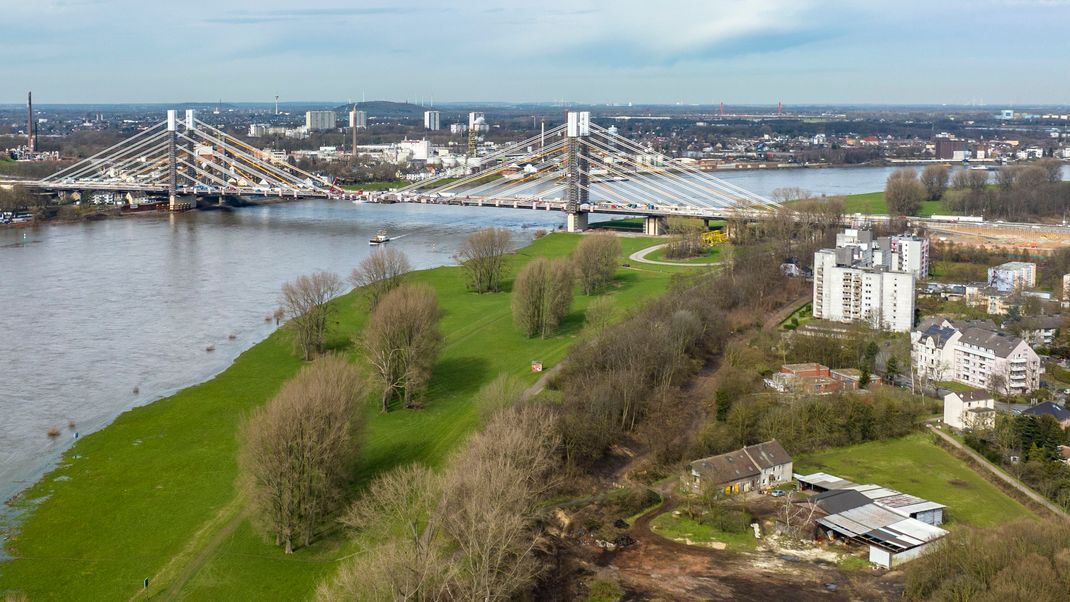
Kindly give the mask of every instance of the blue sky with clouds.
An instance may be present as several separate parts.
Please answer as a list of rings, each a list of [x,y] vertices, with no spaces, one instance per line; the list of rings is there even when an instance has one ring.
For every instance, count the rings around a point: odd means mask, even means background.
[[[284,100],[344,101],[350,99],[466,101],[520,101],[740,103],[907,103],[1070,104],[1070,0],[577,0],[475,1],[199,0],[166,3],[149,0],[0,0],[0,102],[19,102],[30,88],[40,102],[270,101],[276,93]]]

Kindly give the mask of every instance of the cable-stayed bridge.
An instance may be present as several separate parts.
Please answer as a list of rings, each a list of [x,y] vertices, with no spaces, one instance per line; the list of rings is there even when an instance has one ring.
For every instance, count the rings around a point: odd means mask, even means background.
[[[662,218],[674,215],[715,219],[729,217],[760,218],[776,210],[779,204],[690,166],[669,158],[591,122],[588,112],[569,112],[567,123],[475,159],[479,164],[462,178],[439,177],[417,182],[398,191],[374,194],[372,200],[556,210],[567,212],[569,231],[584,229],[589,213],[607,213],[647,217],[645,231],[650,234],[660,233]]]
[[[590,213],[608,213],[646,217],[646,232],[659,234],[664,217],[676,215],[713,219],[732,217],[759,219],[777,209],[777,203],[666,156],[590,122],[589,112],[569,112],[564,124],[482,156],[467,156],[463,177],[431,177],[395,191],[364,194],[364,200],[372,202],[409,202],[564,211],[570,231],[585,229]],[[91,191],[136,192],[168,196],[172,210],[194,206],[198,197],[350,198],[354,195],[331,185],[326,179],[291,166],[196,118],[190,109],[181,120],[177,111],[169,110],[166,120],[90,157],[41,180],[16,182],[52,192]]]

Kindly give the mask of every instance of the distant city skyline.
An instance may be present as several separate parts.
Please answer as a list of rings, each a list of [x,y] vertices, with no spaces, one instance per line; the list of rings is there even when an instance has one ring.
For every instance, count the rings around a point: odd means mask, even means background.
[[[952,0],[942,1],[764,0],[755,4],[728,0],[683,0],[655,3],[626,0],[545,0],[537,3],[508,0],[478,7],[418,0],[403,4],[310,0],[298,6],[279,0],[252,2],[191,0],[179,6],[123,0],[48,0],[34,3],[0,0],[0,83],[0,104],[24,103],[26,90],[33,90],[37,103],[273,102],[276,93],[284,101],[321,102],[333,99],[456,102],[551,102],[641,104],[820,104],[1033,105],[1070,103],[1070,79],[1064,76],[1070,49],[1064,26],[1070,22],[1070,0]]]

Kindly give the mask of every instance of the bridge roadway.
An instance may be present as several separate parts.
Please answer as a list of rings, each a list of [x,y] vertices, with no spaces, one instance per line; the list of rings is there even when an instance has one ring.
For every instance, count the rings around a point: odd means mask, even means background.
[[[262,187],[215,187],[197,185],[178,187],[177,194],[188,197],[241,196],[245,197],[316,198],[362,201],[372,203],[407,203],[554,211],[566,211],[566,202],[560,198],[512,197],[498,198],[477,196],[443,195],[385,192],[352,192],[333,187],[314,190],[296,191]],[[769,213],[763,210],[650,204],[597,202],[581,207],[581,214],[607,214],[647,218],[649,233],[660,233],[660,228],[650,221],[673,216],[692,217],[710,220],[739,218],[757,220],[768,217]],[[1055,236],[1070,244],[1070,224],[1042,224],[1023,222],[973,221],[942,217],[904,217],[907,226],[924,227],[937,232],[944,231],[952,234],[983,235],[987,233],[1025,237]],[[91,183],[40,181],[15,178],[0,179],[0,186],[22,185],[58,192],[73,192],[90,188],[95,191],[134,192],[162,195],[168,194],[168,187],[161,185],[135,184],[127,182],[97,182]],[[860,226],[865,224],[888,223],[895,219],[886,215],[866,214],[844,215],[844,224]],[[585,218],[576,224],[578,230],[585,226]]]

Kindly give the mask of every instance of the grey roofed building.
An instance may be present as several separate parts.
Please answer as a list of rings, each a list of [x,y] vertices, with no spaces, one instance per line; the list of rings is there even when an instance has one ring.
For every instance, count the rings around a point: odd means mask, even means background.
[[[824,512],[828,514],[834,514],[872,503],[870,499],[861,493],[853,489],[833,489],[810,497],[809,500],[814,503]]]
[[[978,389],[970,389],[972,390],[957,393],[960,399],[964,402],[980,401],[992,398],[992,394],[986,390]]]
[[[963,333],[959,342],[976,347],[991,350],[997,357],[1006,358],[1023,342],[1021,338],[1005,333],[977,327],[969,327]]]
[[[697,460],[690,463],[690,486],[696,490],[704,486],[724,487],[726,493],[741,493],[772,486],[781,483],[790,482],[792,475],[792,459],[777,440],[772,440],[730,452]]]
[[[1047,415],[1051,416],[1064,428],[1070,425],[1070,410],[1052,402],[1048,401],[1037,404],[1021,412],[1024,415],[1040,416]]]

